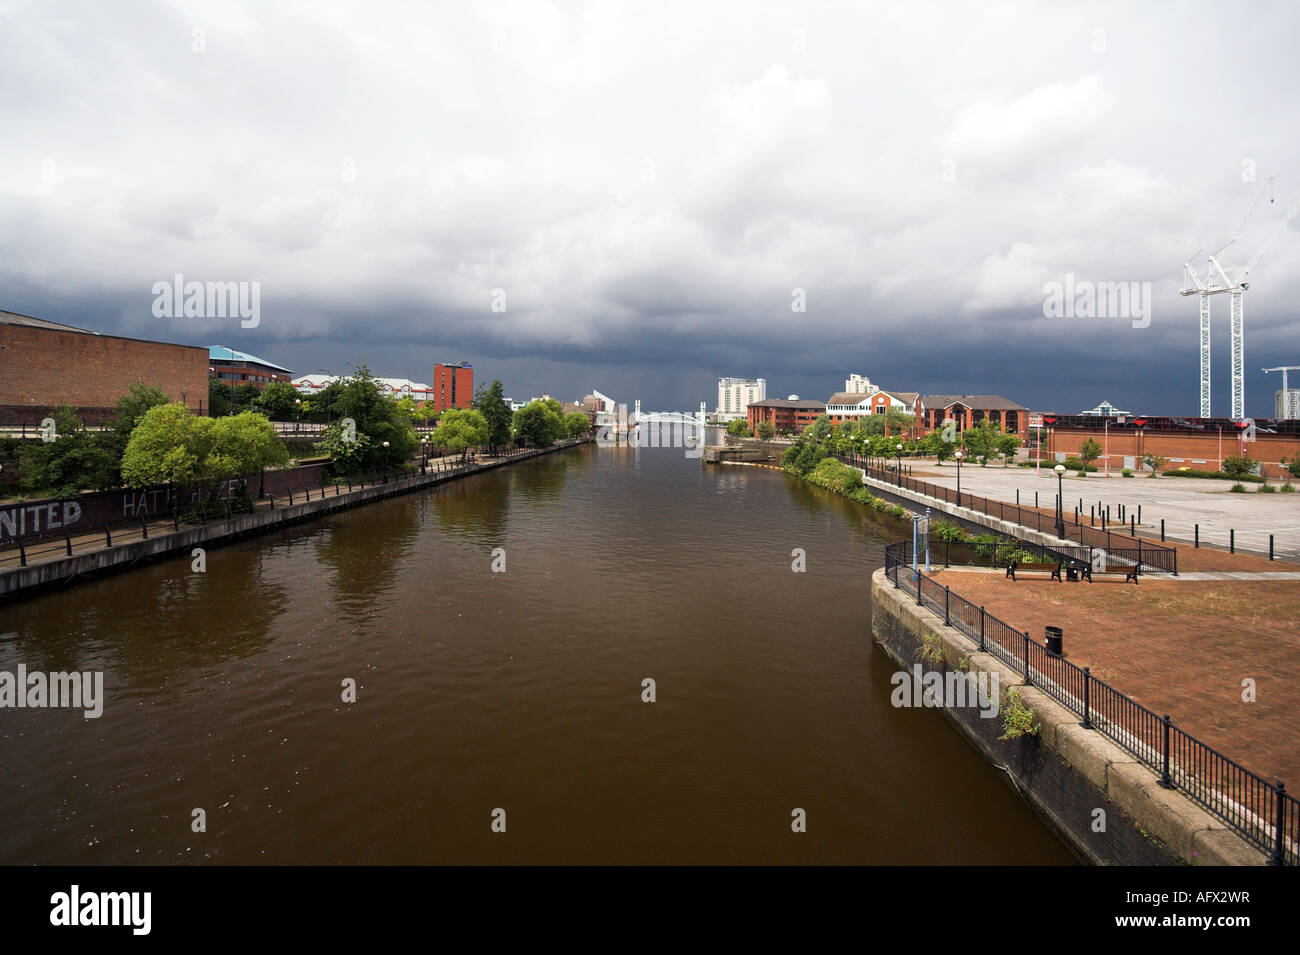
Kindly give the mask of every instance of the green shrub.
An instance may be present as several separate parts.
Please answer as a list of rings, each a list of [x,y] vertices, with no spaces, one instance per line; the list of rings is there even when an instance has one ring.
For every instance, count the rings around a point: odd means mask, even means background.
[[[899,505],[894,505],[889,508],[889,513],[896,518],[902,518],[906,513],[904,508]]]
[[[1257,493],[1277,493],[1277,488],[1270,484],[1264,482],[1258,489]]]
[[[1258,475],[1248,474],[1244,475],[1239,478],[1234,478],[1225,472],[1194,469],[1185,466],[1163,472],[1161,476],[1167,476],[1197,478],[1242,481],[1253,483],[1263,483],[1264,479]]]
[[[1281,493],[1295,493],[1295,489],[1293,485],[1289,482],[1282,485],[1277,489]]]
[[[940,521],[931,528],[931,536],[943,541],[959,541],[963,542],[968,540],[972,537],[961,527],[954,523]]]
[[[1245,488],[1243,484],[1237,483],[1230,488],[1230,492],[1237,493],[1245,493]]]
[[[1121,473],[1123,478],[1130,478],[1134,477],[1134,472],[1132,468],[1124,467]]]
[[[1084,469],[1084,463],[1078,456],[1070,456],[1063,462],[1067,470],[1080,471]],[[1089,464],[1085,467],[1087,472],[1096,473],[1098,469],[1097,465]]]
[[[1023,705],[1017,688],[1013,687],[1007,689],[1002,702],[1002,711],[1004,734],[998,738],[1002,740],[1011,740],[1027,735],[1037,735],[1040,726],[1034,722],[1035,712]]]

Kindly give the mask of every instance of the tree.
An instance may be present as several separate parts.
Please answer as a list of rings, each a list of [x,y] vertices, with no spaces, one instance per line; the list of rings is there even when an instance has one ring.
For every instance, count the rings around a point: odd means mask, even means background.
[[[329,413],[336,418],[316,447],[330,455],[332,468],[336,474],[349,474],[367,471],[375,471],[404,464],[410,460],[418,443],[411,420],[394,401],[381,392],[377,381],[364,364],[355,369],[353,374],[342,380],[330,404]]]
[[[826,456],[825,450],[816,442],[810,439],[807,435],[803,435],[782,455],[782,464],[785,469],[804,477],[808,476]]]
[[[1159,469],[1166,466],[1170,463],[1169,458],[1152,453],[1148,453],[1143,456],[1143,464],[1152,471],[1151,477],[1156,477]]]
[[[758,423],[756,431],[757,437],[763,440],[769,440],[775,435],[775,427],[769,420],[763,420]]]
[[[564,427],[558,408],[558,402],[550,399],[533,401],[514,413],[513,429],[517,439],[527,446],[538,447],[548,446],[563,435]]]
[[[209,378],[208,413],[209,417],[220,417],[230,414],[231,390],[228,384],[213,376]]]
[[[1289,474],[1294,477],[1300,477],[1300,454],[1292,456],[1289,460],[1284,459],[1284,463]]]
[[[1248,455],[1242,454],[1240,455],[1231,455],[1223,459],[1221,468],[1224,473],[1235,480],[1239,480],[1253,473],[1256,464]]]
[[[997,436],[1001,433],[993,427],[989,421],[986,419],[962,431],[960,442],[963,449],[964,457],[968,459],[976,459],[982,455],[987,459],[995,452]]]
[[[487,422],[482,413],[475,409],[451,409],[444,410],[439,425],[430,438],[433,444],[449,452],[459,453],[464,460],[469,448],[488,444],[489,430]]]
[[[122,475],[128,487],[141,488],[163,484],[171,484],[187,490],[197,487],[202,479],[201,464],[207,453],[207,434],[199,422],[211,425],[215,419],[195,417],[179,402],[153,407],[144,416],[133,432],[122,460]]]
[[[127,394],[120,397],[117,404],[117,412],[108,431],[102,433],[106,451],[112,460],[111,471],[104,475],[102,482],[95,486],[102,488],[117,487],[123,483],[121,472],[121,462],[132,433],[147,412],[154,407],[167,404],[170,399],[160,388],[137,382],[133,384]]]
[[[268,418],[274,421],[284,421],[295,420],[300,409],[298,392],[289,382],[273,381],[263,388],[255,401],[255,406]]]
[[[480,388],[474,399],[473,406],[483,417],[487,425],[488,433],[485,443],[493,450],[508,444],[511,436],[512,413],[509,405],[505,400],[503,387],[499,378],[494,380],[486,389]]]
[[[738,418],[730,422],[727,426],[726,432],[728,435],[742,437],[750,437],[752,433],[746,420]]]
[[[1004,468],[1013,459],[1017,450],[1021,445],[1021,440],[1018,435],[1008,433],[1004,433],[996,436],[994,443],[998,453],[1002,455],[1004,462]]]
[[[819,443],[823,442],[831,432],[832,425],[828,416],[823,414],[814,420],[808,428],[806,433],[810,439]]]
[[[1080,474],[1085,474],[1088,466],[1101,455],[1103,450],[1101,445],[1094,438],[1088,438],[1082,444],[1078,455],[1083,465],[1080,470]]]
[[[42,491],[56,498],[74,497],[83,490],[103,486],[117,470],[117,462],[108,448],[103,435],[89,432],[70,406],[64,405],[55,408],[52,417],[54,422],[53,441],[26,442],[20,447],[19,458],[24,476],[20,486],[26,491]]]
[[[572,438],[578,438],[588,433],[591,429],[591,422],[587,414],[580,412],[571,412],[563,418],[567,437]]]
[[[284,465],[288,460],[288,453],[269,421],[259,413],[247,412],[218,419],[196,416],[179,402],[153,407],[144,415],[132,434],[122,461],[122,474],[129,487],[140,488],[161,484],[172,484],[185,490],[205,488],[211,492],[223,481],[238,478],[244,479],[266,467]]]
[[[920,448],[927,453],[933,455],[941,465],[944,460],[951,457],[956,448],[955,442],[945,440],[941,430],[935,430],[926,435],[920,443]]]

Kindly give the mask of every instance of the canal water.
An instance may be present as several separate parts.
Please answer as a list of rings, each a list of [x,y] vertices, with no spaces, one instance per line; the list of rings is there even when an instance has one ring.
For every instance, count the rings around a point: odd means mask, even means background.
[[[86,720],[80,710],[0,709],[0,864],[218,863],[682,863],[1069,864],[1073,858],[1009,787],[935,712],[890,706],[892,667],[870,640],[870,574],[883,563],[883,546],[911,528],[770,469],[703,466],[680,449],[608,449],[588,445],[209,551],[201,574],[187,555],[12,603],[0,623],[0,671],[104,671],[103,716]],[[806,553],[806,573],[791,570],[796,547]],[[806,832],[791,831],[796,808],[806,815]],[[341,699],[348,679],[357,681],[356,702]],[[642,702],[646,679],[654,680],[655,702]]]

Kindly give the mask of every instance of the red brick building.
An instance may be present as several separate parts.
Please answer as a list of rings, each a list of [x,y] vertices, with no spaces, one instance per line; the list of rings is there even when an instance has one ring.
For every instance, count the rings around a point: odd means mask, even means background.
[[[209,346],[209,373],[232,387],[244,384],[250,384],[260,389],[274,381],[291,382],[293,376],[291,371],[261,358],[223,346]]]
[[[137,382],[156,387],[197,413],[205,413],[208,393],[209,352],[207,348],[112,336],[24,315],[0,310],[0,424],[36,423],[51,413],[56,405],[68,404],[89,424],[99,424],[116,414],[116,402]]]
[[[926,395],[920,399],[920,420],[926,432],[942,428],[946,420],[955,420],[958,433],[985,420],[1006,433],[1018,435],[1024,443],[1028,437],[1029,409],[999,395]]]
[[[1224,457],[1242,454],[1262,463],[1265,476],[1279,479],[1283,474],[1282,461],[1300,455],[1300,421],[1255,419],[1255,431],[1247,432],[1233,419],[1191,419],[1151,416],[1130,416],[1108,420],[1094,416],[1043,414],[1043,464],[1077,455],[1083,443],[1090,438],[1103,448],[1103,454],[1093,464],[1103,470],[1120,471],[1126,466],[1142,472],[1142,457],[1148,454],[1169,458],[1163,471],[1185,467],[1194,470],[1219,471]]]
[[[748,423],[751,430],[755,430],[760,422],[767,421],[771,423],[777,433],[795,434],[800,433],[825,412],[826,405],[819,401],[795,399],[765,399],[748,405],[747,413]]]
[[[841,392],[831,396],[826,403],[826,414],[834,425],[872,415],[884,415],[891,409],[913,416],[917,421],[921,420],[922,411],[919,393],[886,390],[882,389],[870,394]]]
[[[469,408],[474,397],[473,367],[465,361],[458,364],[450,364],[434,363],[434,379],[432,384],[434,408],[438,412],[451,408]]]

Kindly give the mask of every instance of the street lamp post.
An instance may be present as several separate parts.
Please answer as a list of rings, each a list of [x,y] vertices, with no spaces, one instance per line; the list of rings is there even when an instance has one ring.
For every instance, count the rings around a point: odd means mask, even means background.
[[[957,498],[956,505],[961,508],[961,493],[960,482],[961,464],[963,457],[963,453],[959,448],[955,453],[955,458],[957,462],[957,487],[956,492]]]
[[[898,443],[896,446],[896,453],[898,468],[898,481],[900,488],[902,485],[901,454],[903,448],[902,443]]]
[[[1063,475],[1066,469],[1063,464],[1057,464],[1054,469],[1058,478],[1057,510],[1056,531],[1058,538],[1065,539],[1065,527],[1063,513]]]

